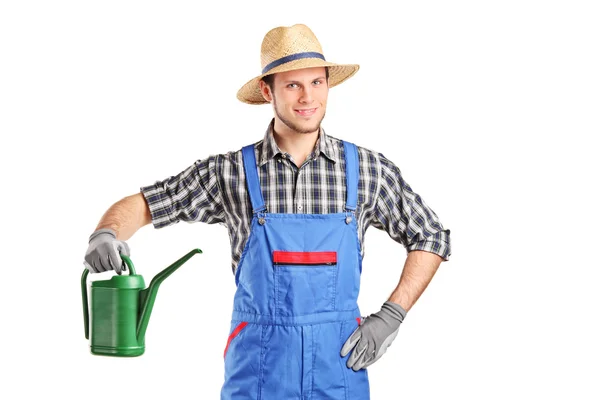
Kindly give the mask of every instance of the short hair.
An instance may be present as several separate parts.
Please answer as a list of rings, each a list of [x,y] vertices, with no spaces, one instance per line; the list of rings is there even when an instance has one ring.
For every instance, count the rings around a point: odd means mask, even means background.
[[[268,85],[272,92],[273,90],[274,78],[274,74],[264,76],[261,80],[263,81]],[[329,68],[327,67],[325,67],[326,73],[326,78],[328,81],[329,77]]]

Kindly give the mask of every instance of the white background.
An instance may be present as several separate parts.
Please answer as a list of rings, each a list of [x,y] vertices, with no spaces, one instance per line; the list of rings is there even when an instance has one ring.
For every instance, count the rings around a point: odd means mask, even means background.
[[[79,284],[88,237],[109,205],[149,184],[180,172],[199,158],[240,148],[261,138],[273,112],[269,106],[249,106],[234,97],[244,83],[260,73],[260,44],[265,33],[273,27],[304,22],[316,33],[330,62],[361,64],[359,73],[331,91],[324,126],[328,133],[383,153],[400,167],[405,178],[452,231],[453,257],[443,265],[407,318],[389,352],[369,369],[373,399],[526,399],[539,398],[598,399],[599,345],[598,147],[592,137],[600,132],[600,14],[594,1],[437,1],[397,2],[394,9],[382,2],[280,1],[241,2],[121,1],[4,1],[0,7],[0,114],[2,193],[0,362],[2,371],[1,399],[63,398],[110,399],[147,398],[218,399],[223,376],[222,355],[228,333],[234,283],[230,267],[228,236],[225,227],[182,223],[158,231],[147,225],[129,240],[134,264],[147,282],[163,268],[197,246],[203,250],[163,283],[148,327],[144,356],[128,359],[92,356],[84,336]],[[406,252],[384,233],[373,228],[367,233],[360,307],[365,315],[379,310],[399,278]]]

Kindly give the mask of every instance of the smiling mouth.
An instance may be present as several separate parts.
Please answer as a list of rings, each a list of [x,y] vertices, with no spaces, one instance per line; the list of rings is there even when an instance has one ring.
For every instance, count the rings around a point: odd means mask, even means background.
[[[317,108],[311,108],[309,109],[295,109],[295,112],[301,116],[311,116],[316,113]]]

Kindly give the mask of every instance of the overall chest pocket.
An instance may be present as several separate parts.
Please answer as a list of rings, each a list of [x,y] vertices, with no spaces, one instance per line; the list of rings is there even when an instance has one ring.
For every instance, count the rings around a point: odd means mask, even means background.
[[[336,288],[337,273],[338,269],[337,262],[337,251],[305,252],[273,251],[273,264],[274,272],[276,313],[281,316],[295,316],[335,310]]]

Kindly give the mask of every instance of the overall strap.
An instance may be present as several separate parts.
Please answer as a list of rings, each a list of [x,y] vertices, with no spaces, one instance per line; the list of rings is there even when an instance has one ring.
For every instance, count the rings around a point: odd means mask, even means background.
[[[259,175],[258,177],[257,167],[254,149],[254,145],[249,145],[242,148],[242,153],[247,185],[253,209],[253,213],[263,211],[266,209],[260,186]]]
[[[358,180],[359,171],[358,152],[357,148],[354,144],[344,141],[343,140],[344,149],[344,153],[346,164],[346,184],[347,190],[346,209],[350,211],[355,211],[357,204]]]

